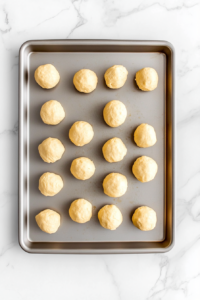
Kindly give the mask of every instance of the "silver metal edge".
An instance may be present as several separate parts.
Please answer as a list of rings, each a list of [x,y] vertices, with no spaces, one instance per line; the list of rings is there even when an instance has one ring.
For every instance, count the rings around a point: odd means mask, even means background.
[[[19,244],[21,248],[25,251],[30,253],[31,252],[24,242],[23,235],[23,183],[23,110],[23,91],[22,86],[23,66],[23,53],[28,44],[27,42],[20,47],[19,54],[19,80],[18,85],[19,93],[18,91],[19,96],[18,105],[19,103],[18,114],[19,121],[18,142],[18,152],[19,168],[18,172],[19,180],[18,185],[19,183],[18,192],[19,199],[18,210],[19,217],[18,226],[18,231],[19,229],[18,238]]]

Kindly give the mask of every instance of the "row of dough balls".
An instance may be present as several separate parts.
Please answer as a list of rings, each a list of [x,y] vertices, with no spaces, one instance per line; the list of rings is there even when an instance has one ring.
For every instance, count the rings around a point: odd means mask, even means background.
[[[149,231],[154,229],[156,225],[157,219],[156,212],[152,208],[145,206],[141,206],[135,210],[132,216],[132,221],[134,226],[143,231]],[[118,207],[114,205],[106,205],[100,209],[98,213],[98,218],[101,226],[106,229],[113,230],[117,229],[121,224],[123,220],[122,214]],[[92,204],[88,201],[84,199],[77,199],[72,202],[69,211],[69,215],[73,221],[81,224],[90,221],[92,214]],[[45,232],[51,234],[56,232],[60,226],[60,214],[50,209],[45,209],[47,210],[42,211],[37,215],[35,217],[36,222],[40,229]]]
[[[126,192],[128,187],[128,182],[126,176],[120,173],[109,173],[104,179],[102,184],[104,193],[110,197],[119,197],[123,196]],[[142,156],[137,159],[134,163],[132,167],[132,171],[135,177],[141,182],[148,182],[154,179],[156,175],[158,168],[157,163],[151,158],[146,156]],[[44,172],[39,179],[39,185],[38,187],[41,193],[45,196],[53,196],[59,193],[62,189],[64,185],[63,181],[60,175],[54,173],[48,172]],[[94,163],[89,159],[85,157],[81,157],[74,160],[71,165],[70,171],[74,177],[80,180],[84,180],[88,179],[94,175],[95,169]]]
[[[56,138],[49,137],[42,142],[38,147],[39,154],[44,161],[48,163],[54,163],[61,158],[65,150],[64,146],[60,140]],[[92,126],[88,123],[83,121],[78,121],[73,124],[69,131],[69,137],[72,143],[73,143],[77,146],[83,146],[89,143],[93,139],[94,133]],[[123,141],[119,138],[115,137],[108,140],[103,146],[102,151],[105,159],[110,163],[114,162],[118,162],[122,160],[127,153],[127,149]],[[151,125],[143,123],[137,127],[134,133],[134,140],[138,147],[146,148],[153,146],[157,142],[156,133],[154,129]]]
[[[37,68],[34,75],[36,81],[41,87],[46,89],[50,89],[56,86],[60,80],[60,75],[56,68],[51,64],[45,64],[47,65],[42,65]],[[92,70],[86,69],[81,69],[74,75],[73,79],[73,83],[75,87],[79,92],[86,93],[90,93],[96,89],[98,81],[97,75]],[[125,83],[127,79],[128,73],[127,69],[121,65],[115,65],[106,70],[104,77],[107,86],[112,89],[117,89],[122,87]],[[137,84],[140,89],[144,91],[153,91],[157,87],[158,83],[158,75],[155,69],[147,67],[137,71],[135,79]]]
[[[103,112],[104,122],[111,127],[117,127],[121,125],[125,122],[127,115],[127,111],[126,107],[121,101],[117,100],[113,100],[109,102],[108,102],[104,108]],[[40,115],[42,120],[45,124],[52,125],[56,125],[60,123],[65,117],[65,112],[61,104],[61,103],[56,100],[50,100],[43,104],[40,111]],[[79,130],[85,131],[82,133],[86,134],[94,131],[92,129],[90,126],[84,127],[80,127],[89,123],[76,123],[76,125],[75,129],[81,131]]]
[[[138,158],[137,158],[132,167],[132,171],[135,177],[141,182],[148,182],[154,179],[156,175],[158,170],[158,166],[156,162],[151,158],[147,156],[142,156]],[[80,157],[73,160],[71,166],[70,170],[73,176],[78,179],[81,180],[86,180],[90,178],[94,175],[95,171],[95,166],[93,162],[93,161],[86,157]],[[108,155],[106,152],[103,156],[107,158],[106,161],[112,162],[112,161],[107,159],[116,159],[115,160],[115,161],[121,159],[125,152],[122,153],[108,152]],[[39,147],[40,154],[43,159],[44,159],[44,154],[45,156],[46,161],[51,158],[49,154],[50,153],[44,153],[44,151],[43,150],[41,154],[41,150]],[[48,185],[50,181],[50,177],[44,177],[44,181],[46,185]],[[114,184],[114,180],[115,178],[116,183],[119,176],[119,175],[113,175],[112,184]],[[126,176],[120,175],[123,176],[123,177],[119,179],[119,181]],[[56,148],[52,147],[50,147],[54,150]],[[113,174],[119,174],[117,173],[110,173]],[[113,197],[117,197],[116,195]],[[104,146],[103,149],[104,151]],[[57,154],[58,156],[58,151]],[[55,159],[55,154],[54,157]]]

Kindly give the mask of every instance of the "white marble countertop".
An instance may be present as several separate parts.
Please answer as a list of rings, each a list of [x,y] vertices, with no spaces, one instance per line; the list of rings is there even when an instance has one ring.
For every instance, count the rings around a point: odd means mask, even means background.
[[[1,84],[0,93],[1,97],[0,160],[1,171],[0,202],[0,300],[40,300],[44,299],[97,300],[120,299],[133,300],[160,299],[164,300],[173,299],[179,300],[188,299],[195,300],[200,299],[200,160],[200,102],[199,98],[200,88],[200,0],[162,0],[158,1],[152,0],[109,0],[56,0],[0,0],[0,64]],[[178,173],[176,211],[176,243],[174,248],[166,254],[85,256],[77,255],[31,255],[24,252],[18,244],[18,218],[17,214],[18,206],[18,71],[18,53],[20,45],[27,40],[36,39],[68,39],[130,39],[167,40],[175,46],[176,54],[177,148],[178,146],[177,165]]]

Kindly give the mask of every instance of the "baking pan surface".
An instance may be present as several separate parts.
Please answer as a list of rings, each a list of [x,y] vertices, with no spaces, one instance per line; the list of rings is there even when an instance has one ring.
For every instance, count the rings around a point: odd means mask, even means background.
[[[30,41],[23,45],[20,51],[20,134],[20,181],[19,240],[22,247],[28,252],[49,253],[124,253],[163,252],[169,250],[173,246],[174,230],[173,220],[174,216],[174,141],[173,54],[172,46],[165,42],[103,41],[75,41]],[[140,183],[133,175],[131,170],[134,160],[143,154],[154,159],[158,165],[158,172],[154,180],[148,183]],[[66,150],[61,160],[53,164],[44,163],[38,153],[38,145],[47,137],[54,137],[60,139],[64,145]],[[120,100],[126,105],[128,113],[125,123],[117,128],[111,128],[104,122],[102,113],[105,104],[111,100]],[[126,194],[119,198],[110,198],[103,193],[102,182],[105,176],[112,172],[120,172],[128,178],[128,189]],[[156,211],[158,220],[156,228],[148,232],[143,232],[134,227],[131,221],[131,216],[137,206],[147,205]],[[106,204],[114,204],[121,210],[123,217],[123,223],[116,231],[104,230],[99,224],[97,216],[98,210]],[[41,89],[34,79],[34,72],[38,65],[50,63],[56,67],[60,74],[61,80],[55,88],[49,90]],[[82,147],[77,147],[70,142],[68,135],[69,129],[75,121],[87,121],[94,127],[94,138],[89,144]],[[66,117],[59,125],[51,126],[44,124],[39,116],[41,107],[47,100],[58,100],[65,109]],[[45,172],[53,172],[61,175],[64,181],[64,187],[62,191],[53,197],[45,197],[38,190],[38,178]],[[79,70],[84,68],[93,70],[98,75],[98,84],[96,90],[89,94],[83,94],[76,91],[72,81],[74,74]],[[39,229],[35,221],[35,215],[47,208],[53,209],[61,214],[61,225],[58,231],[52,235],[46,234]],[[93,216],[90,222],[81,225],[72,221],[69,216],[68,212],[71,202],[79,198],[85,198],[93,204]],[[112,137],[120,137],[128,149],[127,154],[121,162],[109,164],[102,156],[102,145]],[[157,89],[152,92],[143,92],[138,89],[134,81],[135,73],[143,67],[154,67],[158,73],[159,81]],[[106,87],[104,80],[104,72],[114,64],[124,65],[129,72],[127,81],[122,89],[112,90]],[[96,172],[89,180],[81,181],[74,178],[70,172],[70,166],[73,159],[82,156],[90,158],[96,166]],[[133,132],[140,123],[148,123],[154,127],[157,135],[157,142],[152,148],[138,148],[133,140]]]

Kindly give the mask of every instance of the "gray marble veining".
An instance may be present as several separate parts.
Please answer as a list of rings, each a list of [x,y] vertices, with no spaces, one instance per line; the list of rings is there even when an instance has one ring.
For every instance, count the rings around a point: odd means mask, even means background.
[[[38,1],[24,0],[0,0],[0,80],[1,84],[0,151],[1,178],[0,183],[0,299],[5,300],[59,299],[84,300],[94,299],[159,300],[167,300],[171,299],[182,300],[187,299],[196,300],[200,299],[200,160],[200,103],[199,99],[200,87],[200,37],[199,33],[200,23],[200,0],[171,0],[167,1],[141,0],[76,0],[42,0]],[[30,255],[22,251],[18,244],[17,228],[18,184],[18,51],[21,44],[27,40],[34,39],[140,39],[167,40],[174,45],[176,52],[176,68],[177,144],[177,167],[178,171],[176,212],[176,244],[172,251],[165,254],[145,255],[87,256],[59,255]]]

